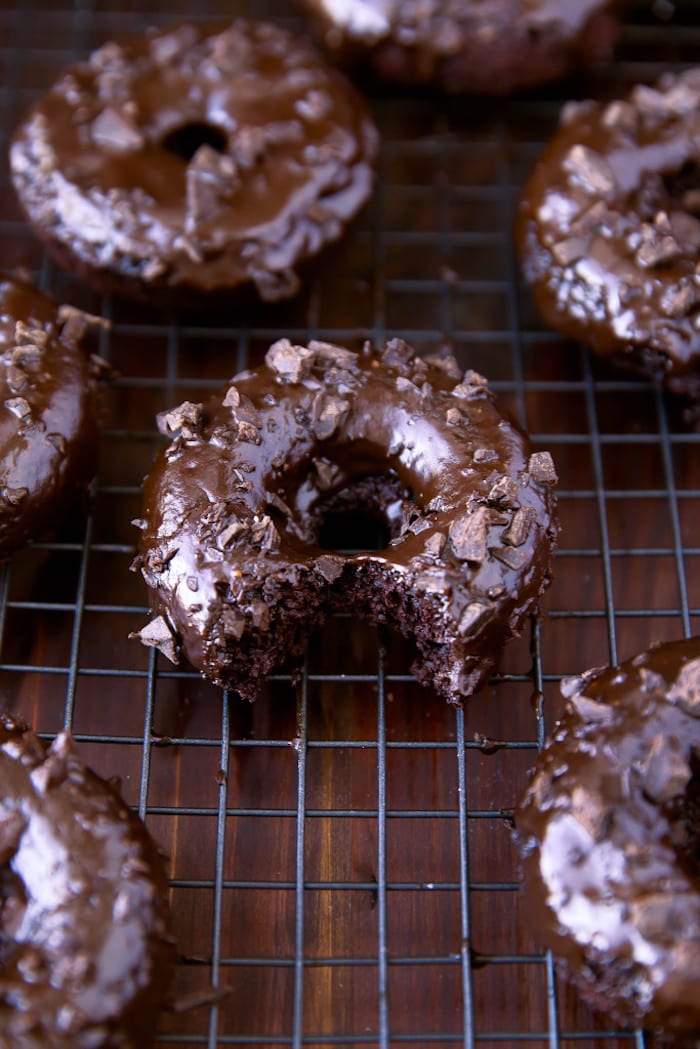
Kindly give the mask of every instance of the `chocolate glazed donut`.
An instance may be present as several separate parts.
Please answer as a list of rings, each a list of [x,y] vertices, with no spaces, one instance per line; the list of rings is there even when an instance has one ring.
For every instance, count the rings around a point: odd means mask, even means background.
[[[334,57],[348,64],[366,58],[385,79],[407,84],[430,84],[452,93],[473,92],[497,96],[560,77],[580,66],[608,55],[619,26],[618,9],[623,5],[617,0],[299,0],[318,27],[319,36]]]
[[[552,487],[557,479],[549,452],[532,453],[524,434],[499,412],[483,377],[471,371],[463,375],[453,358],[421,359],[401,340],[390,341],[381,353],[367,347],[361,355],[321,341],[298,347],[283,339],[268,349],[265,366],[238,375],[208,406],[187,403],[159,418],[162,431],[173,438],[146,479],[138,565],[149,588],[155,618],[138,635],[176,661],[181,653],[207,677],[252,699],[264,675],[288,656],[300,653],[312,630],[332,608],[350,608],[373,621],[392,624],[417,643],[416,676],[454,702],[472,693],[486,678],[504,641],[519,630],[548,582],[556,527]],[[391,538],[385,549],[346,556],[322,548],[319,539],[325,515],[351,508],[381,517]]]
[[[676,76],[667,74],[655,87],[636,86],[627,99],[604,105],[594,102],[570,105],[564,111],[561,125],[525,185],[519,212],[517,235],[526,278],[531,282],[537,307],[548,325],[590,346],[598,354],[641,373],[678,394],[700,399],[700,129],[700,70],[694,69]]]
[[[615,668],[599,669],[562,683],[567,710],[537,761],[534,777],[516,813],[517,836],[522,854],[528,916],[538,937],[558,955],[564,972],[590,1004],[625,1025],[656,1028],[675,1040],[672,1044],[697,1047],[700,1039],[700,663],[700,637],[659,646]]]
[[[170,979],[174,953],[168,930],[169,919],[163,863],[144,827],[112,789],[82,764],[67,733],[60,734],[48,750],[32,731],[9,716],[0,714],[0,1045],[5,1049],[138,1049],[151,1043],[160,1006]]]
[[[12,280],[0,280],[0,558],[7,556],[54,524],[82,489],[86,488],[94,473],[97,459],[98,428],[97,423],[98,379],[105,365],[82,351],[81,342],[92,318],[69,306],[58,306],[53,300],[27,284]]]
[[[299,289],[297,267],[339,238],[346,223],[361,209],[371,191],[378,135],[362,101],[347,80],[319,58],[308,42],[270,24],[239,18],[225,28],[189,25],[102,47],[88,59],[68,69],[33,108],[16,133],[10,151],[13,182],[29,222],[61,264],[76,270],[97,288],[169,307],[198,306],[216,296],[225,304],[234,290],[254,288],[268,302],[288,297]]]

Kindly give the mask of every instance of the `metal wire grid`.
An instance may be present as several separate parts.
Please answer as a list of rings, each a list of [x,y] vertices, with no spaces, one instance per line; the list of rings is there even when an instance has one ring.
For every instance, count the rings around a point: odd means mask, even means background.
[[[650,1044],[641,1033],[613,1031],[591,1016],[557,980],[552,961],[525,930],[507,818],[558,705],[556,684],[562,675],[633,653],[653,640],[697,632],[698,437],[682,426],[676,406],[641,382],[623,379],[539,327],[519,284],[509,231],[518,188],[572,84],[559,91],[481,107],[476,115],[459,102],[382,94],[373,100],[384,139],[377,194],[336,264],[297,305],[247,318],[245,327],[194,321],[178,324],[91,295],[47,261],[20,220],[3,174],[0,253],[5,266],[28,265],[42,286],[111,320],[98,348],[122,373],[110,393],[100,475],[87,517],[76,513],[57,537],[39,544],[4,567],[0,581],[0,663],[5,701],[47,735],[69,725],[98,772],[121,775],[123,791],[171,855],[173,906],[181,956],[175,991],[183,998],[227,986],[226,998],[165,1017],[159,1042],[169,1046],[462,1046],[612,1047]],[[189,396],[199,399],[282,335],[303,339],[316,336],[350,344],[398,333],[426,351],[449,342],[462,363],[482,369],[540,446],[551,448],[559,465],[563,537],[545,620],[508,651],[487,694],[453,713],[416,685],[407,671],[411,646],[343,617],[330,622],[311,647],[299,674],[274,674],[266,697],[251,709],[124,640],[144,620],[144,592],[126,570],[134,548],[128,520],[138,513],[139,481],[156,447],[154,412]],[[67,62],[114,33],[157,21],[226,14],[221,5],[169,4],[166,11],[77,2],[19,4],[0,9],[4,67],[0,104],[4,139],[33,95]],[[700,33],[697,4],[686,2],[666,25],[640,7],[631,18],[615,65],[599,68],[579,90],[603,92],[699,56]],[[247,10],[299,25],[291,4],[259,2]]]

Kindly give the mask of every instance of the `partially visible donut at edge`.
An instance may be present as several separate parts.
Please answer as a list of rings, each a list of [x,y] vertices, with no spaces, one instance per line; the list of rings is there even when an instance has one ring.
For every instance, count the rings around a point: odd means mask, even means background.
[[[456,704],[484,684],[506,640],[520,632],[548,584],[558,526],[553,489],[557,479],[550,453],[533,451],[525,434],[498,409],[482,375],[461,369],[452,357],[421,358],[399,338],[379,350],[354,351],[318,340],[303,347],[282,339],[268,349],[264,365],[238,375],[208,405],[187,403],[159,417],[160,429],[172,439],[145,480],[139,556],[135,563],[148,586],[154,618],[137,636],[177,662],[182,655],[212,681],[255,699],[266,673],[303,650],[313,629],[334,609],[350,610],[376,623],[388,623],[416,642],[417,654],[412,668],[419,679]],[[325,515],[350,511],[373,515],[382,522],[390,539],[384,549],[345,555],[320,545]]]
[[[515,811],[516,836],[521,851],[525,892],[524,910],[537,940],[553,950],[565,975],[592,1007],[626,1026],[659,1030],[677,1046],[697,1047],[700,1036],[700,660],[700,637],[657,646],[615,667],[592,670],[580,677],[562,681],[566,710],[538,758],[529,788]]]
[[[525,277],[531,285],[535,304],[547,325],[591,347],[595,353],[697,402],[700,395],[700,67],[679,74],[665,74],[655,86],[637,85],[625,98],[606,103],[588,101],[565,106],[560,126],[536,164],[524,188],[518,214],[516,235]]]
[[[97,464],[99,394],[98,380],[105,370],[105,364],[83,350],[83,336],[95,319],[68,305],[59,305],[51,298],[25,282],[0,277],[0,558],[6,557],[57,524],[91,481]]]
[[[12,180],[29,223],[61,265],[76,271],[96,288],[170,308],[224,305],[239,291],[272,301],[291,297],[300,287],[300,269],[337,239],[371,195],[378,136],[365,104],[343,75],[330,67],[307,41],[274,24],[238,18],[224,27],[188,24],[104,45],[86,59],[67,69],[32,108],[15,133],[10,150]]]
[[[577,68],[609,56],[618,33],[622,4],[613,0],[297,0],[302,8],[308,13],[326,50],[339,62],[348,65],[367,61],[382,78],[408,85],[427,85],[452,93],[505,94],[562,77]]]
[[[21,720],[0,712],[0,1042],[9,1049],[140,1049],[150,1045],[171,978],[174,956],[164,863],[142,821],[129,809],[113,788],[84,765],[68,732],[61,732],[48,747]]]

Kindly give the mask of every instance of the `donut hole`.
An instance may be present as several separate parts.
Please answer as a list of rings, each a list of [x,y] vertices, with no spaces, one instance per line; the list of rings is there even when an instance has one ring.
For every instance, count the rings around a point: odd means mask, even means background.
[[[382,550],[400,534],[405,515],[405,508],[412,495],[393,473],[359,478],[340,489],[327,495],[317,503],[314,514],[317,545],[326,550],[350,554]]]
[[[385,474],[364,476],[352,480],[340,488],[324,493],[314,506],[311,513],[312,533],[309,540],[322,549],[350,555],[358,553],[383,550],[400,535],[411,514],[418,512],[413,501],[413,494],[392,471]]]
[[[318,545],[324,549],[330,551],[351,553],[383,550],[390,542],[390,529],[387,521],[382,519],[380,515],[370,509],[359,508],[354,510],[334,511],[325,514],[319,528]]]
[[[227,138],[223,131],[213,124],[202,122],[191,122],[171,130],[160,143],[163,149],[180,157],[188,163],[202,146],[208,146],[221,154],[226,148]]]

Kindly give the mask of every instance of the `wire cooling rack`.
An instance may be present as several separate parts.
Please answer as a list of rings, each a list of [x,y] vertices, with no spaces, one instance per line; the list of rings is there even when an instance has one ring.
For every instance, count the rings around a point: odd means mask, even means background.
[[[70,725],[85,757],[104,776],[115,776],[169,857],[175,927],[180,954],[172,1009],[163,1016],[159,1038],[162,1046],[365,1046],[596,1047],[649,1046],[642,1033],[613,1031],[578,1003],[526,927],[509,820],[536,752],[557,711],[560,676],[631,655],[653,642],[698,632],[700,472],[697,435],[684,428],[680,406],[640,381],[622,377],[567,341],[542,329],[518,280],[510,232],[518,190],[567,97],[604,96],[700,59],[700,13],[696,2],[661,3],[632,10],[614,63],[597,65],[583,78],[506,101],[442,100],[417,93],[373,89],[371,100],[383,137],[377,192],[330,268],[293,305],[255,310],[235,325],[200,317],[176,323],[146,310],[96,298],[77,280],[53,268],[20,218],[4,166],[0,204],[0,260],[6,268],[26,267],[43,288],[110,321],[96,347],[120,375],[107,393],[100,473],[87,516],[77,511],[58,534],[17,556],[0,574],[0,684],[3,702],[48,736]],[[505,404],[558,463],[563,534],[543,620],[507,649],[497,677],[461,711],[451,709],[410,677],[411,645],[348,617],[335,617],[314,639],[301,667],[274,675],[257,705],[245,705],[126,639],[147,618],[145,589],[130,571],[142,479],[158,445],[153,416],[185,398],[200,400],[239,369],[258,362],[273,339],[318,337],[353,345],[398,334],[425,353],[449,345],[462,364],[485,372]],[[302,27],[292,2],[125,4],[22,0],[0,6],[0,121],[4,145],[26,106],[64,65],[116,34],[187,17],[228,17],[232,8]]]

